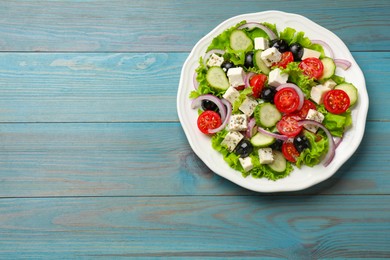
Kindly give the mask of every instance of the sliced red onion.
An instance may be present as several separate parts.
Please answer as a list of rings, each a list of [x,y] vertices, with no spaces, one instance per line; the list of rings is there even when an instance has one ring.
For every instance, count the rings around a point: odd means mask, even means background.
[[[197,80],[197,72],[195,71],[193,75],[193,86],[195,90],[197,90],[199,85],[199,82]]]
[[[222,125],[220,127],[213,129],[209,130],[208,132],[211,134],[217,133],[225,128],[230,119],[230,117],[232,113],[232,107],[231,103],[227,100],[225,99],[221,99],[221,103],[226,106],[227,110],[225,119],[223,120],[222,121]]]
[[[249,22],[247,23],[242,25],[237,28],[238,29],[242,29],[246,28],[249,29],[258,28],[262,30],[267,34],[271,41],[277,38],[277,36],[271,29],[264,25],[260,23],[254,22]]]
[[[324,41],[320,40],[311,40],[312,43],[321,45],[322,46],[326,49],[327,49],[329,53],[329,57],[333,59],[334,55],[332,48]]]
[[[339,146],[343,139],[343,137],[339,137],[341,138],[337,138],[335,141],[335,148],[337,148]]]
[[[326,134],[327,135],[329,144],[328,151],[324,159],[324,166],[326,167],[330,164],[333,159],[335,155],[336,146],[334,142],[333,137],[327,128],[322,124],[316,121],[312,120],[300,120],[299,122],[298,120],[298,125],[302,126],[308,124],[310,124],[318,127],[322,129]]]
[[[341,69],[345,70],[350,69],[348,68],[352,65],[350,61],[343,59],[334,59],[335,64],[336,66],[341,68]]]
[[[217,54],[221,55],[221,56],[225,54],[225,51],[223,50],[218,49],[215,49],[211,50],[205,53],[205,55],[203,57],[203,62],[205,67],[207,67],[207,62],[211,55],[213,54]]]
[[[216,104],[219,110],[219,112],[221,116],[221,120],[224,121],[226,118],[226,109],[221,99],[213,95],[209,94],[204,94],[206,95],[202,95],[196,98],[192,101],[191,108],[194,109],[200,106],[202,101],[204,100],[208,100]]]
[[[250,78],[254,75],[256,74],[254,72],[250,72],[246,74],[244,79],[245,87],[246,88],[248,88],[250,85]]]
[[[304,94],[300,88],[296,85],[292,83],[287,83],[279,85],[276,89],[278,91],[285,88],[293,88],[297,93],[299,97],[299,104],[297,110],[300,110],[302,107],[304,102],[304,98],[305,98]]]
[[[261,127],[257,127],[258,131],[266,135],[270,136],[274,138],[279,139],[283,141],[286,141],[290,138],[287,136],[283,135],[270,132],[266,130]]]
[[[256,126],[256,122],[255,118],[252,117],[249,121],[248,123],[248,127],[246,132],[245,135],[247,138],[251,138],[252,136],[256,134],[257,130],[258,129],[254,126]]]

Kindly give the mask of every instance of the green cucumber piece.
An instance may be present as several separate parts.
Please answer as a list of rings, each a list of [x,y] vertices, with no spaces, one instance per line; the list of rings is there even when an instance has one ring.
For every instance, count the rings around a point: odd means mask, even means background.
[[[282,118],[282,115],[278,110],[275,105],[265,102],[267,103],[262,103],[256,106],[254,113],[255,121],[256,119],[256,124],[263,127],[268,128],[275,126],[278,121]]]
[[[270,68],[268,68],[268,67],[261,58],[261,56],[262,50],[259,50],[254,53],[254,65],[262,72],[267,75],[270,73]]]
[[[285,171],[287,166],[287,162],[285,158],[281,152],[274,150],[273,153],[274,161],[270,164],[267,165],[274,171],[280,173]]]
[[[246,33],[240,30],[235,30],[231,33],[230,38],[230,46],[233,50],[240,51],[245,51],[253,49],[253,44],[251,38],[248,37]]]
[[[335,89],[339,89],[344,91],[346,92],[350,99],[350,106],[353,106],[356,102],[358,98],[358,92],[357,88],[352,84],[350,83],[343,83],[336,86]]]
[[[266,135],[260,132],[258,132],[251,138],[250,142],[251,142],[253,146],[260,147],[267,147],[275,142],[275,138],[272,137],[268,135]]]
[[[214,66],[216,67],[212,67],[207,71],[206,78],[207,82],[214,88],[221,90],[226,90],[230,85],[227,77],[225,73],[222,68],[218,67]]]
[[[333,59],[332,59],[328,57],[324,57],[326,58],[322,58],[321,61],[323,65],[323,74],[319,80],[323,80],[331,78],[335,73],[336,67],[336,66]]]

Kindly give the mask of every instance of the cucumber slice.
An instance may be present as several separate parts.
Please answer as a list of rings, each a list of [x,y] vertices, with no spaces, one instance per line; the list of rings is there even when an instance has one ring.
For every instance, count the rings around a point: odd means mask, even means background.
[[[251,142],[253,146],[260,147],[267,147],[275,142],[275,138],[272,137],[268,135],[266,135],[262,133],[259,132],[251,138],[250,142]]]
[[[253,49],[253,44],[251,38],[248,37],[246,33],[240,30],[235,30],[231,33],[230,38],[230,46],[233,50],[240,51],[244,51]]]
[[[262,72],[267,75],[270,73],[270,70],[261,58],[261,56],[262,50],[259,50],[254,53],[254,65]]]
[[[319,80],[323,80],[331,78],[335,73],[336,67],[336,66],[333,59],[332,59],[328,57],[324,57],[326,58],[322,58],[321,61],[323,65],[324,69],[323,70],[323,74]]]
[[[254,112],[254,115],[256,122],[257,125],[267,128],[275,126],[278,121],[282,118],[282,115],[278,110],[275,105],[274,105],[270,103],[262,103],[258,105],[257,105]]]
[[[274,150],[273,153],[274,161],[270,164],[267,165],[274,171],[280,173],[285,171],[287,166],[287,163],[285,158],[281,152]]]
[[[349,83],[343,83],[336,86],[335,89],[339,89],[345,91],[349,97],[350,99],[350,106],[354,105],[356,102],[358,98],[358,93],[357,89],[353,84]]]
[[[212,67],[207,71],[206,78],[207,82],[213,87],[220,90],[226,90],[230,85],[226,75],[222,68],[218,67],[214,66],[216,67]]]

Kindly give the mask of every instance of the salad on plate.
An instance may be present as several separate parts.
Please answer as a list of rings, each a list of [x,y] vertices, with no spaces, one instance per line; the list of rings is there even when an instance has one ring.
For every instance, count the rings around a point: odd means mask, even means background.
[[[326,42],[308,38],[303,31],[298,31],[289,26],[278,32],[275,24],[242,20],[213,38],[205,53],[201,56],[193,78],[194,90],[190,92],[191,108],[198,110],[198,116],[194,125],[203,134],[209,137],[211,146],[223,156],[225,162],[233,169],[240,172],[245,177],[250,175],[255,178],[266,178],[270,180],[285,178],[296,168],[307,166],[312,167],[322,163],[325,167],[332,162],[338,145],[342,141],[344,133],[352,127],[351,112],[358,99],[358,89],[346,79],[336,73],[336,67],[346,70],[352,65],[348,60],[335,58],[332,49]]]

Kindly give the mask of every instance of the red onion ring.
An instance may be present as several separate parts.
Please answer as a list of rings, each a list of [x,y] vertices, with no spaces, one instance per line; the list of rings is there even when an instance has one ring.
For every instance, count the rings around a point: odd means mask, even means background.
[[[254,75],[256,74],[254,72],[250,72],[246,74],[244,79],[245,87],[246,88],[248,88],[250,85],[250,78]]]
[[[304,94],[300,88],[296,85],[292,83],[284,83],[286,84],[282,84],[275,89],[278,91],[285,88],[290,88],[294,89],[297,93],[299,97],[299,104],[297,108],[297,110],[300,110],[302,107],[304,102],[304,98],[305,98]]]
[[[248,123],[248,127],[246,132],[245,135],[247,138],[251,138],[255,133],[256,135],[257,130],[256,126],[255,128],[256,122],[255,118],[251,118]]]
[[[213,95],[209,94],[204,94],[206,95],[202,95],[194,99],[191,104],[191,108],[194,109],[200,106],[202,101],[204,100],[208,100],[216,104],[219,110],[219,112],[221,116],[221,120],[224,121],[226,118],[226,109],[221,99]]]
[[[327,128],[322,124],[316,121],[312,120],[300,120],[299,122],[298,120],[298,125],[302,126],[306,124],[310,124],[318,127],[322,129],[326,134],[327,135],[329,144],[328,151],[324,159],[324,166],[326,167],[330,164],[333,159],[335,155],[336,145],[335,145],[333,137]]]
[[[203,62],[205,67],[207,67],[207,62],[211,55],[214,54],[220,54],[221,56],[225,54],[225,51],[223,50],[218,49],[214,49],[212,50],[211,50],[205,53],[205,55],[203,57]]]
[[[213,129],[209,130],[208,132],[211,134],[217,133],[225,128],[230,119],[230,117],[232,113],[232,106],[229,101],[225,99],[221,99],[221,103],[226,106],[227,110],[225,119],[220,127]]]
[[[336,66],[341,68],[341,69],[345,70],[350,69],[348,68],[352,65],[350,61],[343,59],[334,59],[335,64]]]
[[[270,136],[274,138],[279,139],[283,141],[286,141],[290,138],[287,136],[278,134],[270,132],[266,130],[261,127],[257,127],[258,131],[266,135]]]
[[[343,139],[343,137],[341,137],[336,140],[335,141],[335,148],[339,148],[338,147],[342,141]]]
[[[238,29],[242,29],[246,28],[249,29],[258,28],[262,30],[267,34],[271,41],[277,38],[277,36],[271,29],[264,25],[260,23],[254,22],[249,22],[247,23],[242,25],[237,28]]]
[[[329,54],[329,57],[333,59],[334,55],[332,48],[324,41],[320,40],[311,40],[312,43],[321,45],[323,47],[328,50]]]
[[[199,82],[197,80],[197,72],[195,71],[193,75],[193,86],[195,90],[197,90],[199,85]]]

